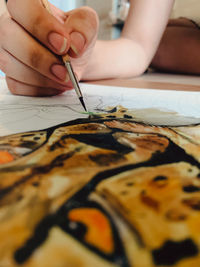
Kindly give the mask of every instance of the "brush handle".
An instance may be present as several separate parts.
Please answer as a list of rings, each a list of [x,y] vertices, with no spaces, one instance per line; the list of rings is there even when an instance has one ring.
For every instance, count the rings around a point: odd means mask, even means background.
[[[82,105],[85,110],[86,112],[87,110],[87,109],[84,102],[82,93],[80,89],[78,81],[74,72],[71,64],[69,55],[65,54],[67,55],[62,56],[62,59],[68,72],[70,79],[73,85],[77,95]],[[51,15],[52,13],[48,0],[41,0],[44,7]]]

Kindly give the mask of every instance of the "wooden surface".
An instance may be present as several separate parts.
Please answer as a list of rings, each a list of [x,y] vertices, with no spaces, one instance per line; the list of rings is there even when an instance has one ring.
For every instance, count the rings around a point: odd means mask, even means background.
[[[196,91],[200,91],[200,77],[198,76],[180,75],[168,74],[152,73],[148,73],[136,78],[124,79],[115,79],[107,80],[93,81],[88,83],[103,85],[118,86],[122,87],[137,88],[147,88],[165,90],[169,90]]]
[[[180,75],[169,74],[155,73],[147,73],[139,77],[126,79],[117,79],[103,80],[86,82],[92,84],[106,85],[123,87],[134,88],[143,88],[158,89],[163,90],[196,91],[200,91],[200,76]],[[0,76],[0,80],[5,78]]]

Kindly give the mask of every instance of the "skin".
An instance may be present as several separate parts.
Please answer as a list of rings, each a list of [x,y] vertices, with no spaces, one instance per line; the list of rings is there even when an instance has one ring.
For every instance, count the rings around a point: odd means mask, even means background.
[[[35,96],[55,95],[72,88],[66,69],[63,65],[62,58],[57,56],[68,53],[72,58],[72,62],[78,79],[82,78],[82,73],[87,63],[96,40],[98,29],[98,19],[95,11],[88,7],[85,7],[66,13],[58,9],[51,5],[52,15],[45,9],[40,0],[9,0],[7,4],[8,12],[4,12],[0,17],[0,69],[6,73],[6,79],[8,87],[13,94]]]
[[[108,41],[98,41],[95,46],[93,53],[85,72],[84,73],[83,78],[87,80],[93,79],[112,78],[121,78],[138,76],[144,72],[149,65],[157,49],[163,33],[166,27],[168,20],[174,1],[172,0],[130,0],[130,7],[128,17],[126,20],[125,25],[120,38],[116,40]]]
[[[168,42],[167,50],[172,54],[171,62],[177,54],[170,52],[171,43],[179,50],[180,43],[174,41],[176,34],[170,35],[169,33],[177,27],[185,30],[192,30],[188,25],[177,25],[173,26],[169,24],[166,31],[165,31],[174,0],[131,0],[129,14],[120,38],[116,40],[106,41],[96,41],[98,30],[98,18],[94,10],[85,7],[65,13],[51,5],[53,16],[47,12],[42,5],[40,0],[8,0],[8,12],[4,12],[0,18],[0,69],[6,73],[6,79],[8,87],[13,94],[38,96],[45,95],[55,95],[72,88],[72,86],[61,60],[57,55],[64,55],[67,53],[71,56],[74,69],[79,80],[90,80],[110,78],[121,78],[137,76],[143,73],[153,60],[152,66],[159,69],[168,70],[172,67],[171,63],[166,63],[169,56],[166,52],[164,45]],[[68,45],[63,49],[65,41]],[[184,41],[184,32],[181,33]],[[188,34],[188,38],[193,37]],[[179,67],[175,65],[175,69]]]

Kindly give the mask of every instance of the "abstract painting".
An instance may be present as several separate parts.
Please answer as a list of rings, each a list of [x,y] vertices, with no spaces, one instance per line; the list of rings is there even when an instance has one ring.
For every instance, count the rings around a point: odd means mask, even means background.
[[[136,120],[131,111],[122,107],[115,107],[100,114],[94,114],[89,117],[74,120],[41,130],[18,133],[0,137],[0,266],[29,266],[102,267],[133,267],[174,266],[179,267],[200,266],[200,124],[186,125],[155,125]]]

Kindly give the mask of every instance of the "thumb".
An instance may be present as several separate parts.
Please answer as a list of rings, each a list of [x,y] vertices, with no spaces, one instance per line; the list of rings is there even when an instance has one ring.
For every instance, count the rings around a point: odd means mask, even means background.
[[[98,17],[96,13],[92,8],[86,7],[82,7],[78,9],[76,9],[66,13],[67,18],[65,22],[65,24],[66,34],[69,35],[70,40],[71,48],[69,51],[69,55],[73,57],[78,57],[82,55],[85,51],[91,44],[92,42],[96,40],[97,35],[98,31],[99,23]]]

